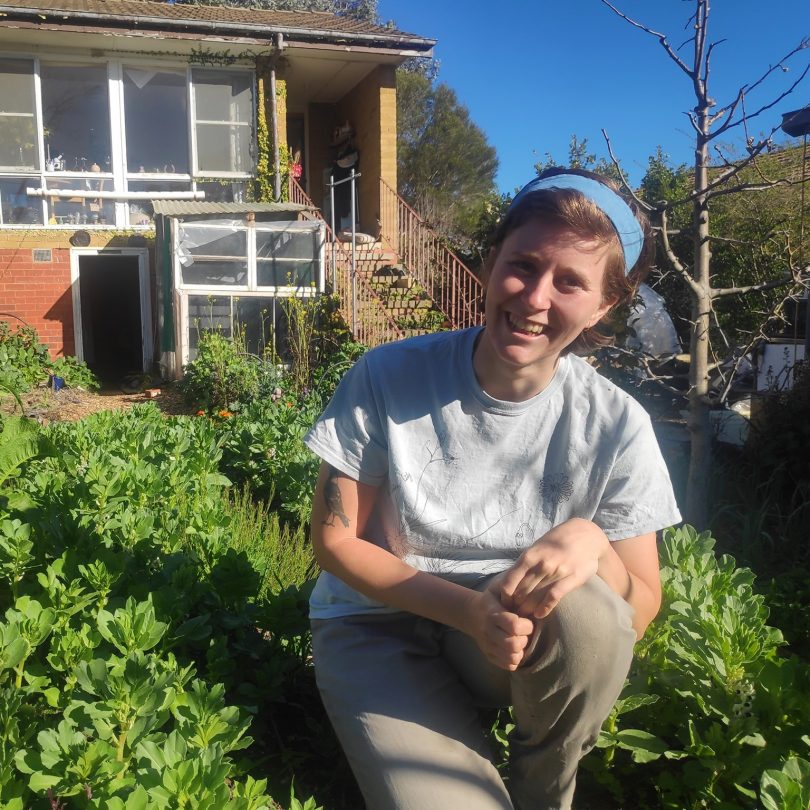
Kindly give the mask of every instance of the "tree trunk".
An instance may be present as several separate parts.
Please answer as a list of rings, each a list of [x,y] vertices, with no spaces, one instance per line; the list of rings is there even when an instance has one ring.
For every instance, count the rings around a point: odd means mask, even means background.
[[[709,129],[707,106],[699,111],[700,128],[695,155],[695,189],[699,194],[694,204],[695,231],[693,277],[697,286],[691,290],[692,322],[690,345],[690,377],[689,410],[687,425],[691,440],[691,450],[687,486],[685,518],[700,530],[707,528],[708,516],[708,488],[710,480],[712,455],[712,438],[708,404],[709,382],[708,366],[709,360],[709,334],[712,305],[710,278],[709,210],[705,192],[708,182],[708,139]]]

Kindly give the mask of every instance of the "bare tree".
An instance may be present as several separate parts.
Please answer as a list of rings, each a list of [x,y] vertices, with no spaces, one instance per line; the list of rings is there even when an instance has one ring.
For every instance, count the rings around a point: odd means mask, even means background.
[[[796,253],[786,249],[783,275],[756,283],[719,287],[713,286],[712,245],[722,238],[712,233],[710,214],[713,200],[726,195],[757,191],[807,180],[807,167],[803,162],[800,177],[770,177],[758,168],[758,159],[770,149],[778,125],[755,137],[751,134],[750,123],[769,111],[796,89],[810,71],[810,64],[805,64],[793,81],[769,101],[748,112],[746,100],[770,78],[787,70],[787,61],[799,59],[810,45],[810,38],[803,38],[798,45],[751,83],[741,86],[733,99],[720,106],[710,95],[709,84],[712,54],[722,41],[708,42],[710,0],[694,0],[694,11],[686,25],[694,32],[680,47],[672,47],[666,35],[629,17],[607,0],[601,2],[627,23],[656,38],[668,57],[691,82],[696,100],[695,107],[687,113],[695,138],[692,190],[682,199],[650,204],[635,198],[648,210],[660,236],[664,254],[671,268],[687,285],[691,306],[688,428],[691,444],[685,513],[688,520],[698,526],[706,526],[708,514],[707,496],[712,456],[712,433],[710,421],[710,374],[721,367],[720,357],[725,354],[739,355],[739,347],[730,346],[716,349],[712,345],[717,303],[732,296],[748,295],[779,287],[791,294],[808,285],[810,266],[796,261]],[[685,204],[691,206],[694,237],[689,255],[677,255],[673,248],[668,217],[673,210]],[[745,153],[743,159],[732,159],[721,146],[720,138],[729,138],[736,130],[745,136]],[[619,171],[619,165],[607,135],[603,130],[611,158]],[[632,191],[622,175],[625,186]]]

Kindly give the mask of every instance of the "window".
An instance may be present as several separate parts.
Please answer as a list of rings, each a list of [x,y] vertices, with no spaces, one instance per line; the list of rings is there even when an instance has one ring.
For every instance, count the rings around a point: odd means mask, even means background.
[[[320,233],[312,229],[310,223],[302,222],[291,222],[277,224],[269,230],[256,226],[257,287],[299,287],[314,286],[317,281],[317,264],[319,253],[317,241],[320,237]]]
[[[251,352],[260,355],[271,349],[275,355],[285,358],[287,350],[287,329],[283,298],[294,296],[314,296],[323,289],[323,257],[324,229],[318,221],[276,221],[247,224],[240,220],[211,220],[194,222],[177,222],[175,229],[175,278],[184,317],[180,354],[181,364],[195,358],[200,332],[216,329],[226,336],[239,335]]]
[[[253,169],[252,140],[253,98],[253,74],[211,70],[194,69],[192,73],[194,97],[194,122],[196,141],[196,172],[212,174],[223,173],[250,173]]]
[[[188,98],[186,74],[184,70],[170,71],[124,66],[123,76],[127,163],[127,171],[131,173],[188,174],[190,170],[188,143]]]
[[[216,226],[188,225],[183,227],[183,237],[179,250],[183,285],[214,287],[223,285],[248,289],[247,229],[235,230],[226,225]]]
[[[151,227],[153,213],[147,193],[203,192],[208,201],[241,202],[248,197],[254,163],[254,72],[243,68],[194,68],[182,65],[151,65],[130,55],[125,62],[92,60],[88,57],[7,55],[0,58],[0,227],[29,225],[119,227]],[[194,266],[188,269],[189,282],[201,286],[231,286],[245,288],[255,281],[255,261],[251,264],[244,244],[239,255],[192,255]],[[37,194],[27,195],[30,186]]]
[[[42,63],[40,68],[46,161],[46,170],[111,172],[111,146],[109,96],[106,64],[88,65]],[[54,160],[60,161],[52,166]]]
[[[30,197],[26,194],[26,189],[32,182],[32,178],[17,178],[1,177],[0,182],[0,225],[37,224],[43,224],[43,212],[41,199]]]
[[[28,59],[0,59],[0,170],[5,171],[34,170],[38,169],[38,143],[36,122],[33,61]]]
[[[188,299],[188,339],[189,361],[196,357],[200,334],[207,331],[217,331],[227,337],[239,336],[248,352],[260,356],[272,355],[284,358],[287,353],[287,320],[282,300],[275,297],[246,297],[190,295]]]

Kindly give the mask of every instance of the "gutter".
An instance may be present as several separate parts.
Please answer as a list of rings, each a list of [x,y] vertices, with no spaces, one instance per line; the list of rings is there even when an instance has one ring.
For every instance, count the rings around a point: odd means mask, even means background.
[[[193,28],[205,31],[221,31],[254,32],[260,34],[263,39],[273,35],[281,34],[285,36],[296,35],[304,39],[321,40],[325,39],[332,42],[347,41],[361,43],[375,42],[384,45],[406,45],[416,49],[432,50],[436,40],[413,36],[388,35],[381,33],[365,34],[309,28],[287,27],[254,23],[237,23],[229,21],[213,21],[194,19],[175,19],[147,16],[115,16],[93,12],[75,12],[59,9],[35,9],[0,5],[0,11],[6,19],[20,16],[24,17],[29,16],[40,20],[50,17],[66,20],[85,20],[100,21],[109,26],[112,21],[131,24],[157,26],[163,29],[174,28]]]

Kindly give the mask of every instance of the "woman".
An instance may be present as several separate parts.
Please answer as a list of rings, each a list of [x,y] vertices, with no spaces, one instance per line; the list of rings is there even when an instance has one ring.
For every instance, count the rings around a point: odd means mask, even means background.
[[[591,330],[630,294],[643,269],[644,227],[625,201],[601,178],[588,172],[551,170],[528,184],[516,197],[498,231],[487,267],[486,326],[392,343],[367,353],[345,378],[306,442],[323,460],[312,511],[313,543],[323,572],[310,600],[316,675],[325,706],[371,810],[570,808],[578,761],[592,746],[626,678],[634,643],[658,611],[661,599],[655,533],[680,519],[665,467],[643,408],[571,352],[600,342]],[[511,738],[508,790],[492,763],[478,722],[477,707],[512,705],[516,727]]]

